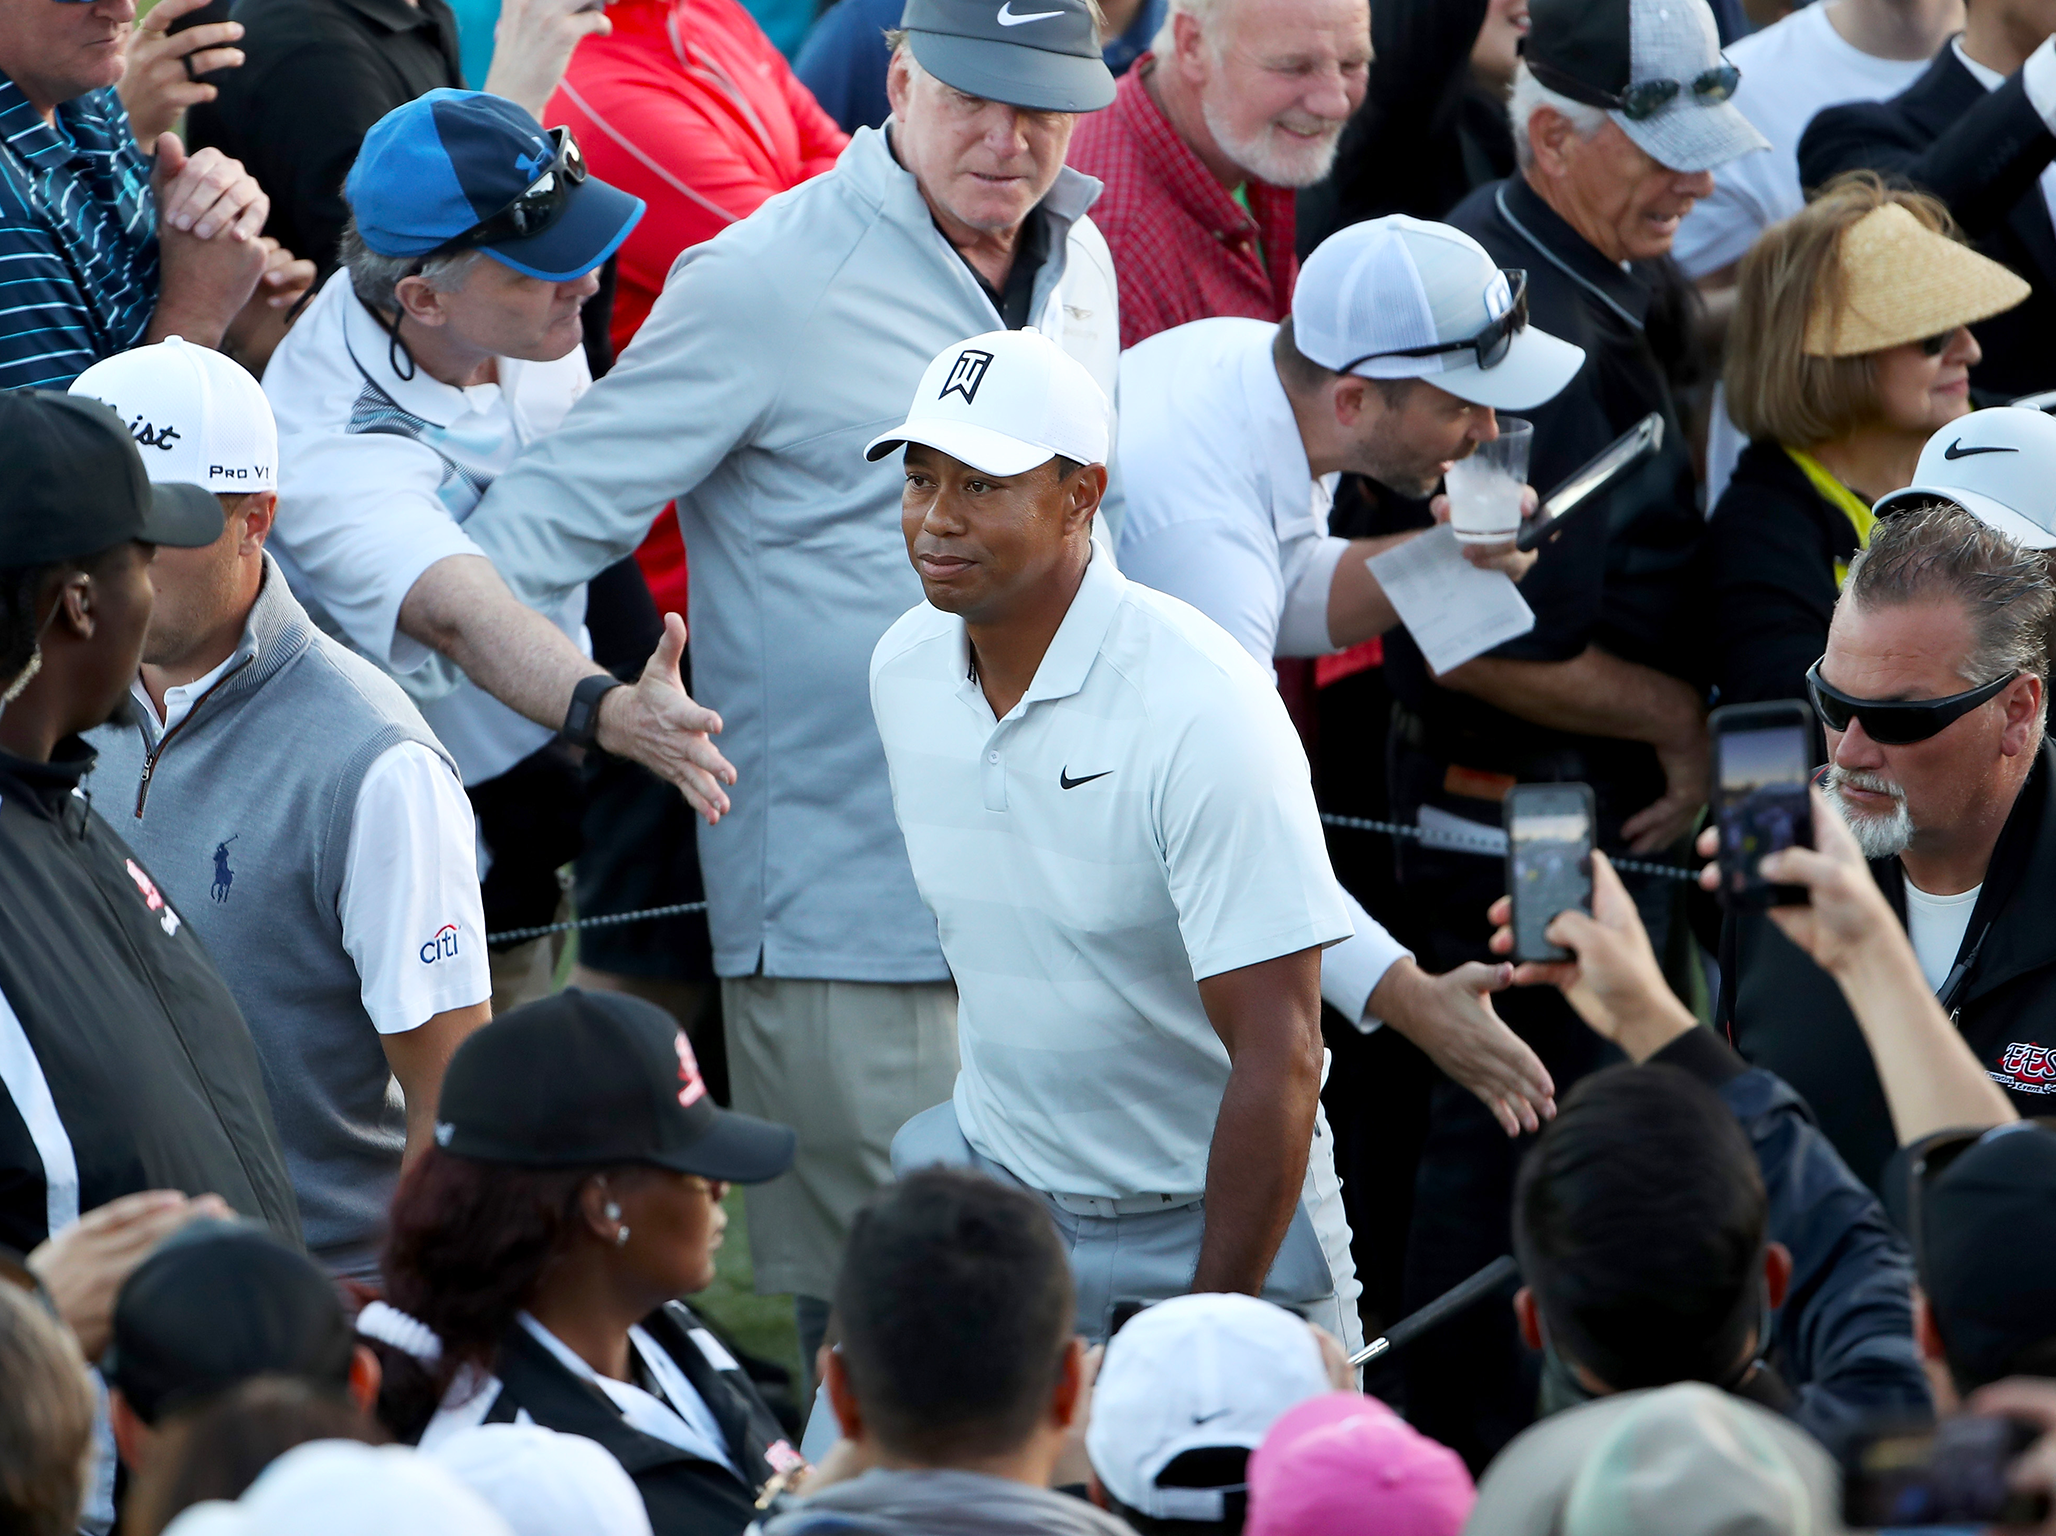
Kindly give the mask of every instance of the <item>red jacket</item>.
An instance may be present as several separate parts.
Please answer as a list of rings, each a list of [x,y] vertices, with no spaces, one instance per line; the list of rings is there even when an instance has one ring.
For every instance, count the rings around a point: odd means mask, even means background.
[[[581,42],[543,120],[572,127],[594,175],[645,200],[649,211],[619,250],[611,339],[617,355],[649,313],[678,254],[750,215],[764,200],[830,168],[849,140],[818,104],[737,0],[619,0],[608,9],[613,33]],[[686,612],[684,552],[674,517],[662,516],[638,555],[661,611]]]

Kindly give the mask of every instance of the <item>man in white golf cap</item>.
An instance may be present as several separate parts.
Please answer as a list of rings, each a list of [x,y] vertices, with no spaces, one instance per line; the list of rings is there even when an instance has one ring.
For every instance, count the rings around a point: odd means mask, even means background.
[[[960,1069],[952,1102],[914,1117],[894,1142],[895,1169],[962,1161],[1039,1193],[1066,1240],[1078,1281],[1080,1331],[1104,1338],[1118,1300],[1234,1290],[1293,1304],[1353,1347],[1360,1339],[1349,1237],[1319,1104],[1319,955],[1352,928],[1324,848],[1305,757],[1267,670],[1196,609],[1124,578],[1092,538],[1105,486],[1109,405],[1087,371],[1044,337],[1020,331],[987,333],[943,350],[921,378],[907,421],[869,444],[871,458],[905,447],[902,531],[927,598],[886,632],[871,658],[871,698],[916,885],[934,916],[959,994]]]
[[[1118,462],[1126,507],[1119,558],[1127,576],[1192,603],[1228,630],[1258,661],[1341,651],[1392,628],[1398,618],[1367,561],[1400,538],[1346,540],[1329,534],[1328,514],[1341,473],[1363,474],[1407,498],[1433,495],[1448,464],[1498,436],[1496,409],[1532,409],[1558,394],[1583,362],[1583,352],[1526,324],[1525,274],[1503,274],[1475,241],[1448,227],[1395,215],[1340,230],[1307,259],[1288,318],[1276,325],[1234,317],[1200,321],[1161,333],[1122,354]],[[1552,1084],[1537,1057],[1494,1016],[1486,996],[1506,983],[1501,967],[1474,962],[1433,978],[1352,901],[1355,936],[1323,955],[1322,992],[1328,1003],[1365,1031],[1387,1020],[1484,1101],[1510,1134],[1535,1129],[1550,1107]],[[1522,571],[1526,558],[1507,546],[1485,547],[1488,558]]]
[[[1136,1314],[1109,1343],[1096,1382],[1085,1444],[1092,1470],[1091,1497],[1135,1528],[1172,1536],[1242,1529],[1247,1506],[1246,1462],[1280,1416],[1302,1402],[1354,1383],[1346,1365],[1306,1323],[1275,1305],[1240,1295],[1195,1295],[1172,1298]]]
[[[277,511],[277,433],[258,382],[224,354],[173,339],[99,361],[72,383],[71,393],[106,401],[128,426],[154,482],[196,484],[217,492],[226,516],[222,537],[203,549],[159,549],[150,573],[157,595],[128,716],[91,733],[100,754],[92,782],[109,817],[200,934],[230,986],[257,1046],[310,1252],[343,1277],[375,1280],[384,1215],[405,1156],[429,1144],[443,1067],[465,1034],[488,1019],[490,992],[471,811],[454,765],[396,683],[314,627],[265,548]]]

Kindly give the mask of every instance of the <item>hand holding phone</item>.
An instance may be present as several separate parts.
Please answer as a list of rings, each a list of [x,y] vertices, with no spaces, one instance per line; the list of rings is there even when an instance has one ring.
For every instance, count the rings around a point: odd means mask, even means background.
[[[1714,763],[1713,803],[1718,834],[1719,890],[1724,903],[1744,907],[1803,905],[1810,899],[1804,886],[1771,884],[1759,871],[1763,857],[1789,847],[1814,847],[1813,817],[1809,791],[1812,774],[1812,714],[1809,706],[1795,700],[1725,707],[1715,710],[1708,720]]]
[[[1508,890],[1512,906],[1513,958],[1518,962],[1554,963],[1573,959],[1571,953],[1546,939],[1546,929],[1559,913],[1574,908],[1590,913],[1592,905],[1591,855],[1594,845],[1596,814],[1594,796],[1587,784],[1519,784],[1510,791],[1503,807],[1508,837]]]
[[[1889,1427],[1859,1433],[1845,1455],[1844,1520],[1850,1527],[2033,1526],[2048,1518],[2051,1501],[2046,1493],[2024,1491],[2013,1487],[2012,1468],[2041,1435],[2037,1425],[2012,1418],[1960,1414],[1928,1427]]]

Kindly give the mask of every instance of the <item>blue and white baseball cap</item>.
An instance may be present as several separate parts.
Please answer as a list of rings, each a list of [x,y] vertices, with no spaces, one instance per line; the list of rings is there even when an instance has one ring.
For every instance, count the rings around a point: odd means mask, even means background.
[[[440,87],[389,112],[370,128],[346,180],[344,192],[365,245],[382,256],[423,256],[462,237],[529,194],[557,160],[558,142],[528,112],[506,99],[482,93]],[[564,177],[564,185],[551,189],[561,201],[553,217],[536,232],[478,242],[478,248],[520,273],[549,281],[571,281],[601,265],[620,245],[647,210],[644,201],[596,179]]]

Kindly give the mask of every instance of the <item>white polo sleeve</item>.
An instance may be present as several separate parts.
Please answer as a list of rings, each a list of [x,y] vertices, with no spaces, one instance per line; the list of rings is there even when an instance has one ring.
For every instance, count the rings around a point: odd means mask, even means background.
[[[1158,798],[1159,827],[1171,896],[1196,980],[1348,938],[1353,928],[1348,906],[1330,865],[1313,796],[1307,760],[1277,692],[1260,674],[1223,679],[1172,740]]]
[[[1186,602],[1222,627],[1269,673],[1275,653],[1284,594],[1277,542],[1268,522],[1232,514],[1185,519],[1143,531],[1131,521],[1122,538],[1119,567],[1128,578]]]
[[[1393,964],[1412,957],[1410,951],[1400,944],[1344,888],[1342,895],[1355,929],[1353,935],[1323,952],[1322,962],[1322,993],[1324,1001],[1344,1015],[1359,1031],[1368,1034],[1381,1026],[1383,1021],[1367,1013],[1370,997]]]
[[[380,1034],[400,1033],[419,1027],[436,1014],[489,1000],[491,987],[477,868],[474,815],[457,775],[438,754],[418,742],[402,742],[381,755],[366,774],[357,796],[339,901],[344,944],[359,972],[363,1005]]]

